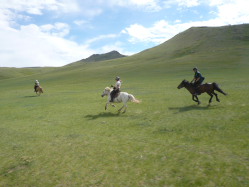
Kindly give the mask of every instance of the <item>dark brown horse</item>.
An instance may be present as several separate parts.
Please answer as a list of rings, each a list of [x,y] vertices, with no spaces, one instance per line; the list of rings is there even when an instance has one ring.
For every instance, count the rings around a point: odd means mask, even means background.
[[[40,96],[41,93],[43,93],[43,88],[39,86],[37,86],[35,90],[35,91],[38,96]]]
[[[198,91],[199,91],[201,95],[201,93],[205,93],[206,92],[211,98],[209,100],[209,105],[212,101],[213,95],[215,95],[216,99],[216,101],[220,102],[219,97],[218,99],[218,94],[213,91],[217,91],[225,95],[228,95],[220,89],[217,83],[213,82],[215,83],[207,83],[203,84],[198,87]],[[194,93],[196,93],[196,89],[193,84],[187,81],[188,80],[183,80],[179,85],[177,88],[179,89],[185,87],[192,95],[192,100],[200,104],[200,102],[197,95]]]

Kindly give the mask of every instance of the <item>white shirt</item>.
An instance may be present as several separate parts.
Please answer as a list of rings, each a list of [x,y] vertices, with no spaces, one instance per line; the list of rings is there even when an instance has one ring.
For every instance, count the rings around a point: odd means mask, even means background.
[[[40,85],[38,81],[36,81],[35,84],[37,86],[39,86]]]
[[[115,87],[120,89],[121,87],[121,81],[120,80],[116,82]]]

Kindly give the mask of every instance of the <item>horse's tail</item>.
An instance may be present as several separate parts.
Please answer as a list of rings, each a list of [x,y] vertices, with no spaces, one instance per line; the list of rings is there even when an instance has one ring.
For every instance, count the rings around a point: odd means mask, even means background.
[[[225,95],[227,95],[227,93],[226,93],[221,89],[219,88],[218,84],[214,82],[213,84],[214,90],[215,90]]]
[[[141,101],[136,99],[132,94],[129,94],[128,97],[129,97],[129,101],[136,103],[140,103]]]

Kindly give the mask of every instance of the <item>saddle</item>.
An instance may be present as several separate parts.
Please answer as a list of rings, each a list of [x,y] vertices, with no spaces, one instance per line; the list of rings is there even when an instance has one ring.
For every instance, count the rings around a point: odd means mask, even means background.
[[[111,93],[111,101],[112,101],[117,97],[119,96],[120,92],[120,90],[118,89],[114,89]]]
[[[115,92],[117,91],[115,91],[113,95],[113,98],[115,98],[119,96],[120,95],[120,91]]]

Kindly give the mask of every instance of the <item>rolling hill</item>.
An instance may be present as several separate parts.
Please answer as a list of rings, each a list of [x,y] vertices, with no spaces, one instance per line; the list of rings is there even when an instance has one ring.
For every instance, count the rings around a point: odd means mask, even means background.
[[[187,67],[192,64],[201,68],[209,64],[209,67],[221,67],[225,68],[229,67],[234,68],[248,64],[249,36],[249,24],[243,24],[241,25],[232,25],[220,27],[193,27],[183,32],[178,34],[169,40],[159,45],[141,52],[137,54],[127,57],[116,51],[112,51],[105,54],[95,54],[85,59],[71,63],[63,67],[42,71],[42,68],[35,69],[25,68],[0,68],[1,74],[1,79],[10,78],[17,76],[25,75],[40,73],[44,74],[46,72],[54,74],[54,70],[58,74],[61,70],[62,74],[68,70],[68,73],[73,70],[77,70],[81,71],[85,70],[90,71],[94,71],[103,67],[103,71],[109,71],[115,74],[119,73],[118,67],[124,68],[127,71],[136,72],[139,68],[144,69],[148,69],[149,73],[161,71],[165,68],[172,68],[180,66]],[[86,62],[96,62],[93,64],[89,64]]]
[[[3,67],[5,68],[0,68],[0,80],[3,79],[13,78],[18,77],[27,76],[41,73],[45,73],[49,71],[55,70],[57,68],[51,67],[37,67],[19,68],[13,68]],[[79,65],[85,63],[103,61],[108,60],[121,58],[126,56],[121,54],[117,51],[113,51],[103,54],[94,54],[89,57],[85,59],[80,60],[76,62],[71,63],[65,66],[72,66]]]
[[[150,59],[157,59],[162,61],[167,60],[174,62],[182,62],[190,60],[195,61],[201,59],[202,61],[206,61],[215,60],[215,62],[219,61],[223,59],[229,62],[233,61],[235,58],[239,57],[239,59],[243,61],[243,56],[248,57],[249,31],[249,24],[244,24],[242,25],[238,25],[218,27],[193,27],[179,34],[167,41],[160,45],[137,54],[137,57],[141,58]]]

